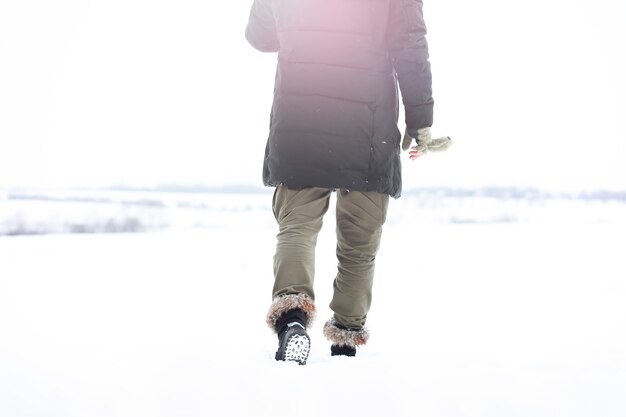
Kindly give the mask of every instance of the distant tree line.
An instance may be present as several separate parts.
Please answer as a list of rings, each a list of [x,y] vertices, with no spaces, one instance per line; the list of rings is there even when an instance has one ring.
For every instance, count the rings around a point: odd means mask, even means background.
[[[402,195],[438,198],[483,198],[529,200],[570,199],[600,201],[615,201],[626,202],[626,191],[608,191],[602,190],[579,193],[557,193],[544,191],[536,188],[503,187],[460,188],[448,187],[427,187],[404,190]],[[267,194],[272,192],[270,188],[246,185],[235,185],[213,186],[166,184],[149,188],[124,186],[120,185],[100,189],[96,191],[106,191],[172,193],[205,194]],[[25,192],[9,192],[6,198],[14,200],[64,201],[79,202],[104,203],[159,207],[165,205],[162,201],[155,199],[145,199],[122,201],[116,201],[106,198],[85,197],[81,196],[53,197],[40,194],[29,194]],[[81,189],[80,191],[95,191],[92,189]]]

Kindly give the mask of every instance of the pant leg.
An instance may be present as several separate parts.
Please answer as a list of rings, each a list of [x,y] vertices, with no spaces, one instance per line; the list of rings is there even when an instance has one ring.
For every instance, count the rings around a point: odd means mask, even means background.
[[[313,187],[295,190],[291,190],[284,186],[278,186],[274,194],[273,205],[273,212],[279,226],[279,232],[277,236],[277,246],[274,258],[274,279],[273,298],[288,294],[305,294],[314,300],[314,292],[313,287],[315,267],[315,248],[318,234],[321,229],[324,215],[328,208],[331,189]]]
[[[382,227],[385,222],[389,199],[389,195],[372,192],[364,192],[337,190],[337,245],[338,271],[334,284],[334,294],[330,306],[334,313],[334,318],[339,324],[351,328],[361,328],[365,325],[366,317],[371,305],[375,260],[379,248],[382,231]]]

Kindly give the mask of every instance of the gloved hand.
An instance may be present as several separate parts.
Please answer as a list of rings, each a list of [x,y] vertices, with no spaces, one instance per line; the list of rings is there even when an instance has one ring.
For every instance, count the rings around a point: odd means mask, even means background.
[[[429,151],[438,152],[447,150],[452,144],[451,138],[447,136],[435,139],[431,138],[430,128],[413,129],[406,129],[402,145],[402,150],[408,150],[414,138],[417,144],[413,149],[416,152],[423,154],[427,153]]]

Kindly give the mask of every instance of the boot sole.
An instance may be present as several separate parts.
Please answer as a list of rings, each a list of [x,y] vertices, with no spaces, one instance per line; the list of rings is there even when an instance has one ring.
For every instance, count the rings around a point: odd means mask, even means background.
[[[305,365],[309,355],[310,351],[310,341],[309,337],[305,334],[294,334],[287,340],[285,349],[284,358],[285,361],[292,361],[297,362],[301,365]]]

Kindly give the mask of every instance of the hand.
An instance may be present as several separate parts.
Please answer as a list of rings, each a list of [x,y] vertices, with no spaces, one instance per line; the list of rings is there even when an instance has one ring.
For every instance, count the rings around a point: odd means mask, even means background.
[[[414,160],[424,155],[424,153],[419,150],[418,147],[419,146],[412,146],[409,152],[409,159]]]
[[[430,151],[438,152],[447,150],[451,146],[452,142],[449,137],[443,137],[432,140],[430,132],[430,128],[412,129],[407,128],[403,139],[402,148],[404,150],[408,150],[413,140],[415,140],[417,144],[410,149],[409,154],[409,159],[414,160]]]
[[[430,143],[432,139],[431,140],[430,128],[424,128],[418,129],[406,128],[404,136],[402,146],[402,150],[408,150],[413,140],[417,141],[416,142],[417,146],[413,146],[421,153],[424,154],[427,148],[428,143]]]

